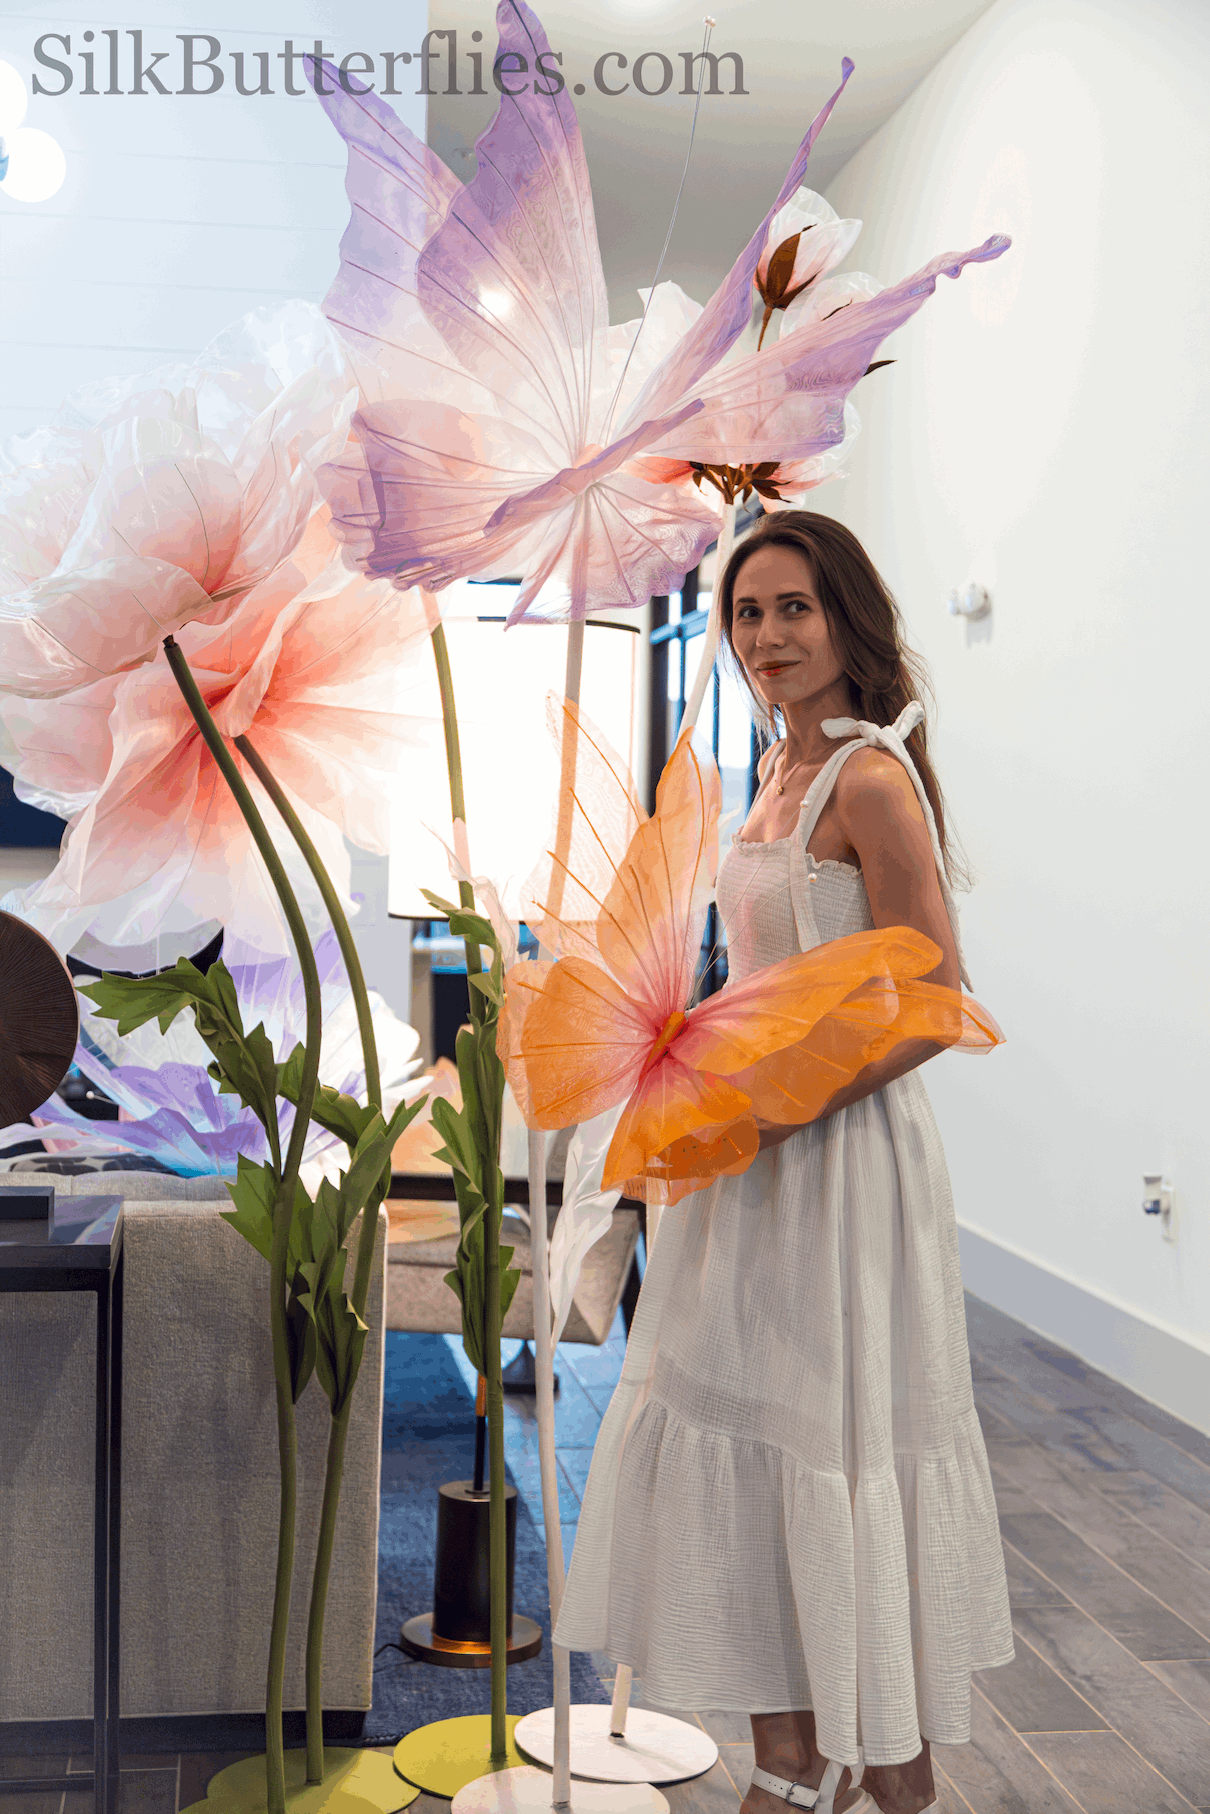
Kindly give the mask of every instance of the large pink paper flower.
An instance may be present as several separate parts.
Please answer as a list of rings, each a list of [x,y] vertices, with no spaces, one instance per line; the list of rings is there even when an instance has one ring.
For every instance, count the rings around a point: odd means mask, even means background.
[[[63,701],[0,700],[0,721],[21,797],[73,817],[58,866],[48,879],[27,894],[20,910],[66,951],[85,933],[107,947],[145,943],[163,929],[237,920],[242,936],[271,950],[279,912],[235,799],[222,778],[161,653],[131,671],[97,681]],[[246,595],[220,627],[194,621],[176,635],[217,724],[229,740],[245,733],[281,783],[338,881],[348,866],[341,833],[369,851],[386,849],[389,781],[408,742],[430,729],[396,711],[398,682],[437,619],[432,598],[350,574],[329,534],[326,510],[320,508],[292,554]],[[292,845],[251,773],[246,775],[285,856],[297,866]]]
[[[219,625],[291,551],[316,505],[315,469],[343,446],[355,398],[340,343],[312,304],[295,302],[249,315],[219,336],[192,366],[170,366],[139,378],[96,384],[68,398],[52,426],[17,437],[0,452],[0,691],[36,697],[59,695],[147,660],[164,636],[195,618]]]
[[[900,284],[730,362],[726,357],[751,322],[753,285],[776,216],[799,191],[810,150],[840,92],[839,88],[812,123],[775,202],[715,295],[640,386],[620,384],[610,356],[608,310],[584,154],[570,97],[528,82],[503,97],[495,120],[477,144],[477,175],[464,187],[374,93],[348,93],[326,64],[325,109],[348,144],[351,221],[341,243],[341,271],[324,304],[330,319],[358,350],[361,393],[355,444],[322,475],[337,533],[363,570],[437,588],[459,579],[525,575],[512,617],[578,618],[590,609],[636,606],[676,585],[717,534],[717,512],[692,483],[656,484],[643,471],[644,456],[705,465],[808,461],[843,440],[845,399],[885,337],[920,308],[942,272],[956,277],[966,263],[997,257],[1009,242],[1000,234],[970,252],[943,255]],[[540,24],[523,0],[499,0],[499,48],[536,69],[550,53]]]

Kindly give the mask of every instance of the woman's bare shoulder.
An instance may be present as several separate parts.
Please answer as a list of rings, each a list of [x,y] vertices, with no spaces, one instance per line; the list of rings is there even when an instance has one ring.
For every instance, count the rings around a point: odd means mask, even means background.
[[[855,752],[843,765],[837,777],[836,788],[837,807],[842,822],[874,818],[900,823],[925,822],[912,780],[899,760],[887,751],[873,747],[866,747]]]

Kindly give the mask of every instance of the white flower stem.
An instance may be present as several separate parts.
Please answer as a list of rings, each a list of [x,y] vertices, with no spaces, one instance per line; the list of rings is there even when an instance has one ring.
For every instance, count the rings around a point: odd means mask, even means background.
[[[736,507],[734,501],[726,506],[717,546],[715,573],[708,621],[704,635],[704,643],[694,684],[677,732],[678,741],[685,729],[696,725],[714,668],[720,642],[722,577],[734,546]]]

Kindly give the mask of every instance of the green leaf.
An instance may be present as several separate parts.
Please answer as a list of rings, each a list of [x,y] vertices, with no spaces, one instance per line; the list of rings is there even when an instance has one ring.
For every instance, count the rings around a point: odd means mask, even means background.
[[[195,1004],[195,1019],[199,1032],[216,1057],[221,1093],[236,1095],[267,1129],[271,1120],[276,1128],[277,1114],[276,1065],[272,1047],[262,1023],[246,1034],[231,1031],[229,1024],[212,1013],[206,1004]]]
[[[161,1033],[165,1032],[180,1012],[192,1004],[195,996],[188,979],[206,980],[187,959],[181,958],[172,971],[144,978],[127,978],[105,973],[98,981],[78,984],[78,991],[94,1000],[102,1017],[116,1021],[119,1034],[124,1036],[154,1018],[159,1019]]]
[[[297,1404],[315,1369],[318,1347],[315,1325],[305,1305],[301,1302],[298,1290],[300,1275],[296,1273],[287,1304],[287,1340],[290,1368],[292,1402]]]
[[[497,976],[498,960],[494,960],[491,971],[486,973],[481,972],[467,976],[469,985],[487,997],[499,1011],[503,1006],[503,990],[501,981]]]
[[[499,940],[490,920],[472,910],[444,899],[426,890],[420,891],[436,911],[448,919],[450,931],[453,936],[471,940],[490,949],[497,955],[500,950]]]
[[[500,1286],[501,1320],[506,1316],[514,1297],[522,1275],[519,1268],[509,1269],[508,1265],[516,1249],[501,1247],[499,1251],[500,1261]]]
[[[284,1063],[277,1065],[276,1080],[277,1093],[296,1106],[301,1089],[305,1057],[305,1048],[301,1040],[295,1046]]]
[[[354,1150],[347,1171],[340,1176],[340,1196],[343,1220],[337,1244],[343,1245],[348,1228],[357,1215],[365,1210],[376,1187],[383,1182],[385,1169],[389,1164],[392,1145],[388,1138],[387,1129],[380,1114],[375,1113],[374,1118],[363,1132]],[[376,1210],[380,1195],[374,1205]]]
[[[312,1319],[315,1331],[315,1369],[334,1416],[342,1410],[355,1384],[363,1356],[368,1326],[356,1313],[343,1287],[348,1254],[343,1248],[328,1255],[320,1262],[303,1264],[298,1271],[307,1288],[298,1297]]]
[[[230,1212],[222,1212],[222,1218],[232,1225],[266,1261],[270,1260],[273,1236],[273,1212],[279,1184],[269,1163],[256,1163],[240,1154],[237,1163],[237,1178],[235,1182],[227,1181],[226,1188],[236,1208]]]
[[[148,978],[128,979],[106,974],[97,982],[80,988],[95,1001],[102,1016],[117,1021],[119,1034],[126,1034],[156,1017],[163,1033],[182,1010],[192,1006],[197,1030],[213,1056],[214,1066],[209,1068],[224,1093],[237,1095],[275,1139],[277,1132],[277,1070],[272,1047],[262,1024],[246,1034],[242,1023],[234,982],[222,960],[216,960],[205,974],[184,957],[170,971]]]
[[[387,1124],[386,1135],[388,1149],[393,1150],[395,1144],[405,1130],[424,1108],[428,1100],[427,1096],[422,1097],[410,1104],[401,1102],[393,1112]]]
[[[433,1104],[432,1121],[445,1144],[445,1150],[438,1155],[450,1164],[455,1173],[455,1183],[460,1174],[476,1186],[479,1175],[479,1157],[474,1146],[465,1110],[458,1111],[445,1098],[436,1098]]]
[[[379,1112],[328,1086],[319,1083],[316,1089],[311,1119],[341,1140],[352,1150],[363,1132]],[[299,1099],[301,1079],[300,1068],[295,1063],[296,1053],[303,1049],[299,1046],[284,1066],[277,1066],[276,1087],[278,1093],[296,1107]]]

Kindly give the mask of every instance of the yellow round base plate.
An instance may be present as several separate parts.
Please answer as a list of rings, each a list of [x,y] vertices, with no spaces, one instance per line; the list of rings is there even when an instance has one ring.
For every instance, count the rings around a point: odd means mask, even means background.
[[[465,1785],[493,1771],[490,1758],[491,1728],[490,1714],[447,1719],[416,1729],[401,1740],[394,1750],[394,1766],[400,1775],[427,1793],[451,1799]],[[522,1767],[525,1763],[512,1737],[520,1716],[506,1715],[506,1758],[500,1769]]]
[[[306,1781],[306,1749],[296,1749],[285,1752],[286,1806],[289,1814],[397,1814],[417,1798],[420,1790],[399,1776],[389,1755],[372,1750],[325,1747],[325,1781],[311,1786]],[[195,1804],[186,1814],[267,1814],[266,1757],[262,1754],[232,1764],[212,1777],[205,1800]]]

